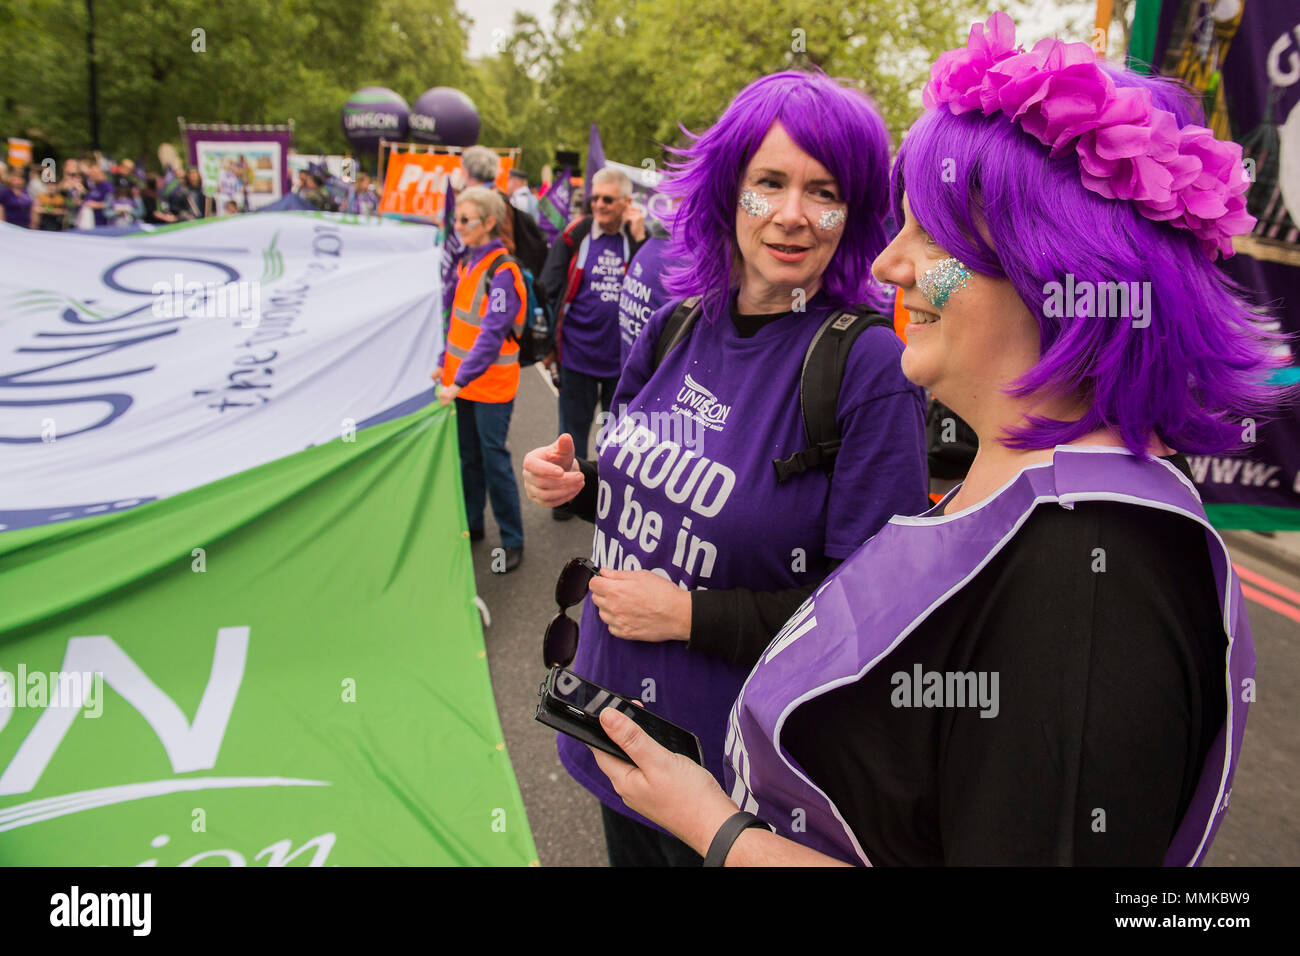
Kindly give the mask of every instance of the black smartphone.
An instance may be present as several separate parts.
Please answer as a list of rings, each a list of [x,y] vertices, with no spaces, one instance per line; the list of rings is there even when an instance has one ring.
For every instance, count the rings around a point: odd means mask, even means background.
[[[693,733],[648,711],[628,698],[586,680],[561,667],[552,667],[546,680],[539,688],[540,699],[535,716],[539,722],[621,759],[634,763],[605,733],[599,722],[599,713],[607,707],[612,707],[631,718],[651,737],[667,749],[686,756],[698,764],[703,765],[702,752],[698,739]]]

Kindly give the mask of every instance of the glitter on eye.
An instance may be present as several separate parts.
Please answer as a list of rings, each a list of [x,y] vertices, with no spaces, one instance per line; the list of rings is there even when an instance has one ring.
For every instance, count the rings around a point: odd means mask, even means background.
[[[844,224],[846,220],[846,211],[843,209],[833,209],[822,212],[817,222],[818,228],[824,231],[830,231],[838,228]]]
[[[971,274],[965,265],[955,258],[949,258],[942,261],[924,273],[917,282],[917,287],[924,297],[937,309],[941,310],[954,293],[966,287]]]
[[[749,215],[760,218],[769,215],[772,211],[771,206],[766,198],[751,190],[745,190],[740,195],[739,204]]]

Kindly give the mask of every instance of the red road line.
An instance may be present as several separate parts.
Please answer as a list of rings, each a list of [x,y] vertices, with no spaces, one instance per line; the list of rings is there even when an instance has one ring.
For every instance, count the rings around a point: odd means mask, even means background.
[[[1242,592],[1245,597],[1265,607],[1300,623],[1300,610],[1277,598],[1273,597],[1246,584],[1242,584]]]
[[[1258,573],[1234,564],[1234,568],[1241,579],[1288,600],[1300,606],[1300,593],[1277,583]]]

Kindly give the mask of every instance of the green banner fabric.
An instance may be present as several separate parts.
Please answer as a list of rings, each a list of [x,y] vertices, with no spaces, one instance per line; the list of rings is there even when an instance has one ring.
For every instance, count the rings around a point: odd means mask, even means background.
[[[1235,504],[1206,504],[1205,508],[1208,518],[1217,529],[1229,529],[1267,531],[1300,531],[1300,512],[1295,509]]]
[[[0,865],[534,865],[535,850],[496,714],[477,609],[460,486],[454,412],[435,406],[129,511],[0,533]]]

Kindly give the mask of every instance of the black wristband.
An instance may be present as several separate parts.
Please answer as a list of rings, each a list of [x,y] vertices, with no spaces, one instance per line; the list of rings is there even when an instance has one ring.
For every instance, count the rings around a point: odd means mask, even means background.
[[[704,867],[722,867],[733,844],[743,831],[751,827],[760,827],[767,828],[767,824],[752,814],[740,810],[727,819],[719,829],[712,840],[703,864]]]

